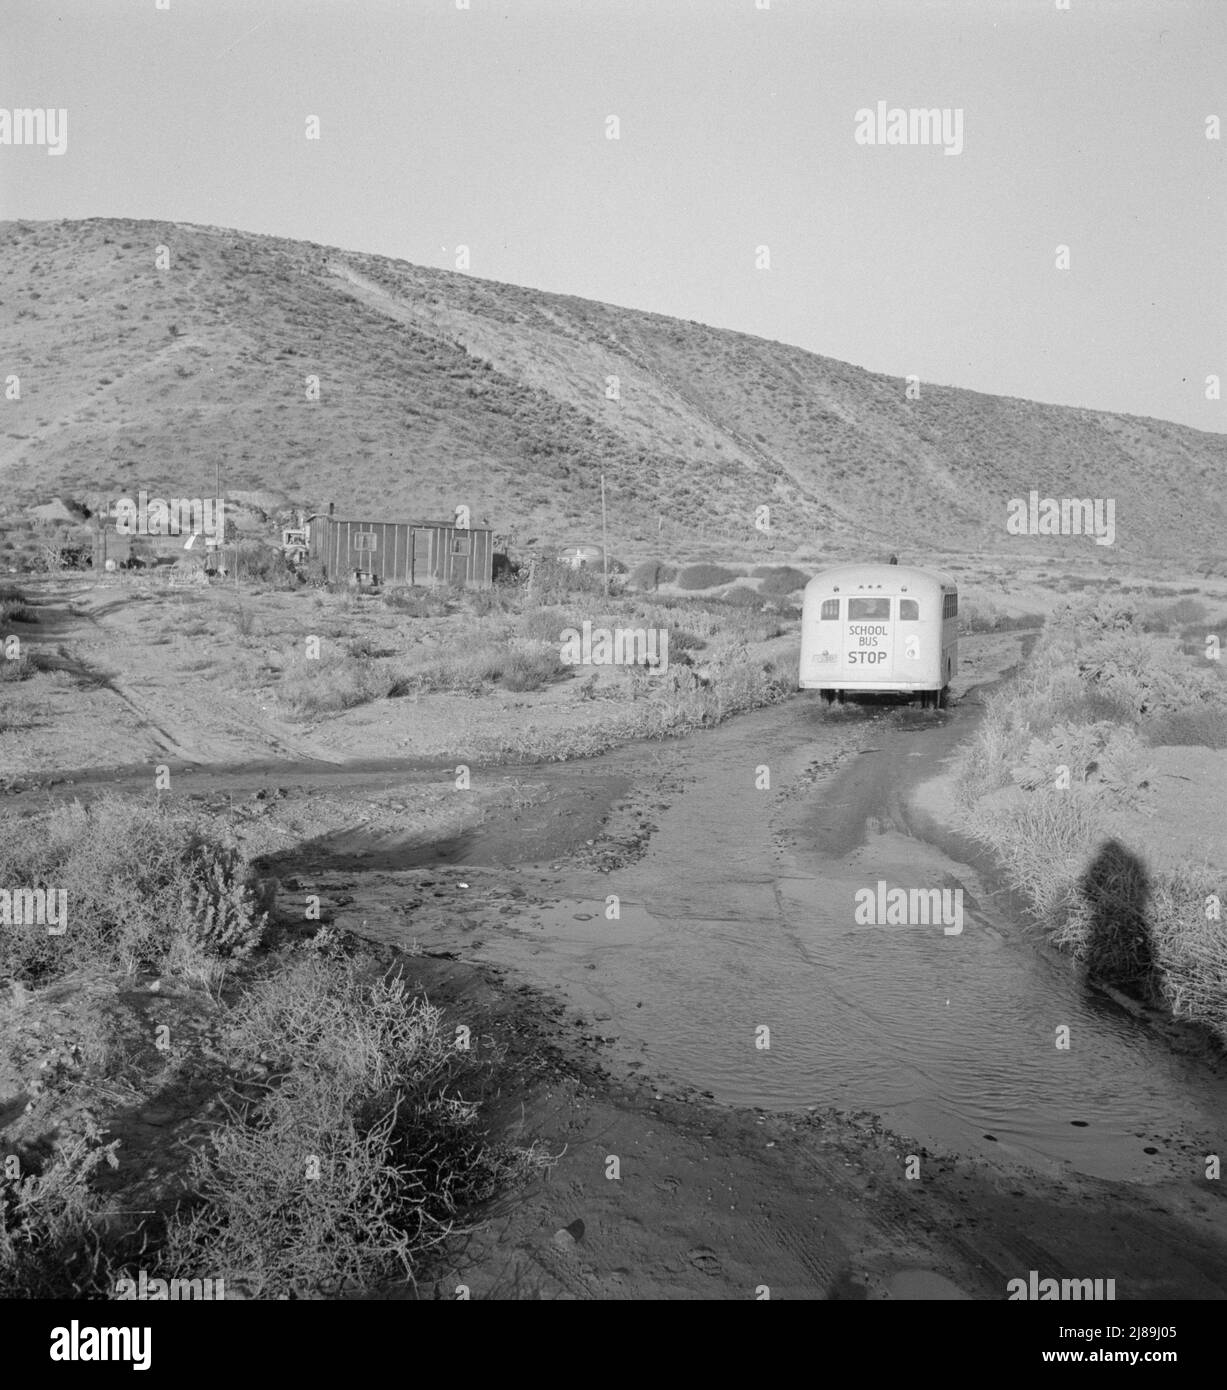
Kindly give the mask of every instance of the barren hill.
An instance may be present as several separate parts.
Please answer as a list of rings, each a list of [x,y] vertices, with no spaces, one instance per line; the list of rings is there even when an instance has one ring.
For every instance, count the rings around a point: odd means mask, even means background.
[[[410,517],[449,513],[458,502],[522,542],[599,533],[599,472],[607,474],[611,544],[620,553],[808,547],[1035,549],[1035,541],[1005,535],[1007,501],[1028,495],[1115,498],[1117,554],[1202,557],[1221,550],[1227,437],[1152,419],[1046,405],[921,383],[920,400],[906,400],[904,382],[786,345],[676,319],[317,245],[215,228],[143,220],[0,223],[0,312],[5,376],[20,377],[20,400],[5,400],[0,465],[6,498],[148,491],[190,496],[211,492],[219,464],[224,492],[278,492],[300,502]],[[753,527],[759,506],[772,508],[769,537]],[[1089,553],[1090,541],[1044,541]],[[169,267],[157,268],[157,247],[168,248]]]

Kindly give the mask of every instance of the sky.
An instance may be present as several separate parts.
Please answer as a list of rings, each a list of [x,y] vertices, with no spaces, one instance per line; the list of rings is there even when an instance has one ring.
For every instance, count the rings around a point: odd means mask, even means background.
[[[1227,400],[1207,399],[1207,377],[1227,375],[1227,159],[1206,120],[1227,117],[1227,0],[509,0],[275,0],[0,0],[0,109],[66,110],[66,150],[0,143],[0,219],[115,217],[187,221],[292,237],[454,270],[458,247],[468,247],[468,274],[659,312],[789,343],[884,373],[999,394],[1176,420],[1206,430],[1227,431]],[[962,144],[865,143],[860,110],[886,108],[946,110]]]

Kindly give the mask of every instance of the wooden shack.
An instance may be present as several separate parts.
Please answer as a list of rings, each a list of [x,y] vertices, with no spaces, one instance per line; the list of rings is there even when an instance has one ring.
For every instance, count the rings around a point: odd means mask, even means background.
[[[493,581],[493,530],[486,526],[461,527],[453,521],[395,521],[347,518],[318,513],[307,518],[308,547],[311,558],[320,561],[328,580],[343,580],[355,574],[375,577],[380,583],[426,585],[449,583],[477,588],[489,587]]]

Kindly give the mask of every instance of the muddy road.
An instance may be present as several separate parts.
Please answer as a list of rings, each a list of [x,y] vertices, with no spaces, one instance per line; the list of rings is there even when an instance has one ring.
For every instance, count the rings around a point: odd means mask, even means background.
[[[610,873],[570,871],[534,884],[535,911],[484,942],[481,955],[557,989],[617,1041],[617,1056],[732,1104],[782,1110],[835,1106],[876,1112],[892,1128],[959,1152],[993,1153],[1054,1172],[1065,1166],[1106,1178],[1151,1179],[1188,1171],[1199,1155],[1222,1151],[1227,1082],[1203,1058],[1173,1055],[1165,1034],[1081,983],[1067,962],[1039,949],[1035,935],[973,867],[930,839],[908,807],[911,791],[934,773],[962,734],[957,716],[940,723],[899,711],[852,712],[840,722],[799,703],[757,713],[662,754],[661,775],[678,787],[639,858]],[[858,925],[856,895],[880,884],[961,892],[959,932],[932,925]],[[1056,1029],[1069,1028],[1070,1050],[1056,1047]],[[607,919],[608,895],[617,894],[619,919]]]
[[[1003,1296],[1008,1277],[1117,1277],[1119,1297],[1227,1297],[1227,1208],[1204,1176],[1205,1155],[1224,1152],[1227,1072],[1208,1047],[1084,987],[1067,961],[1048,953],[976,852],[914,803],[976,720],[980,699],[973,687],[946,713],[862,705],[827,711],[801,697],[683,740],[625,748],[582,763],[473,771],[469,790],[456,789],[452,769],[379,765],[194,771],[181,782],[190,796],[266,827],[262,868],[282,880],[282,903],[316,892],[338,926],[418,956],[434,990],[459,1001],[523,992],[522,1009],[578,1059],[518,1095],[518,1124],[557,1140],[565,1156],[539,1194],[507,1209],[458,1258],[456,1275],[491,1297],[751,1296],[760,1283],[791,1297]],[[857,894],[878,886],[958,891],[959,923],[876,925],[856,921]],[[149,785],[145,769],[62,781],[53,795]],[[479,816],[399,815],[477,793],[488,798]],[[599,1164],[611,1153],[632,1151],[644,1183],[609,1182]],[[920,1156],[922,1179],[904,1178],[906,1156]],[[1069,1029],[1070,1048],[1055,1046],[1056,1029]]]

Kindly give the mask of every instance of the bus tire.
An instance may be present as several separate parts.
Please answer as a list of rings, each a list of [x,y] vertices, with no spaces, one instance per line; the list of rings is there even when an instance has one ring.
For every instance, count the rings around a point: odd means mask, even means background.
[[[937,692],[936,703],[938,709],[946,709],[948,705],[949,686],[947,685]]]

